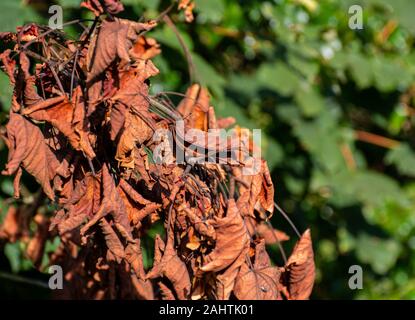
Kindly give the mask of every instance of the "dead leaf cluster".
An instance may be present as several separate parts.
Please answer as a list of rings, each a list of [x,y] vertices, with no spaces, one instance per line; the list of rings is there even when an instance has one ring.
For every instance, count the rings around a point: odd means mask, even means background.
[[[287,262],[282,268],[272,264],[265,247],[290,239],[285,233],[271,228],[268,222],[274,210],[274,189],[266,161],[261,159],[259,174],[243,175],[244,161],[212,163],[157,164],[151,159],[156,147],[153,134],[160,127],[173,132],[177,119],[185,118],[185,130],[198,129],[200,147],[208,151],[214,148],[205,138],[208,131],[233,125],[234,119],[217,119],[206,88],[193,83],[176,109],[165,95],[149,95],[149,80],[159,72],[151,59],[161,52],[159,43],[143,34],[157,26],[156,21],[136,22],[115,17],[124,7],[118,0],[88,0],[81,4],[96,15],[96,23],[75,42],[56,32],[45,32],[43,27],[33,25],[1,37],[9,49],[1,53],[2,68],[14,89],[8,122],[2,135],[10,154],[1,174],[14,176],[15,198],[21,197],[20,182],[23,170],[35,178],[43,190],[32,202],[18,207],[10,206],[0,230],[0,238],[12,242],[19,240],[26,244],[26,255],[39,267],[46,241],[59,234],[62,244],[50,257],[51,263],[60,264],[65,271],[65,285],[60,297],[101,299],[308,299],[313,286],[315,270],[310,232],[306,231],[298,242]],[[154,262],[151,270],[145,270],[141,243],[155,223],[161,223],[166,233],[154,237]],[[42,211],[43,194],[59,207],[50,218]],[[179,8],[185,10],[187,21],[192,19],[193,1],[180,1]],[[174,134],[174,143],[187,152],[192,141]],[[242,155],[244,150],[232,150],[227,141],[219,141],[220,147],[228,153],[235,151]],[[35,233],[28,226],[32,220],[37,224]]]

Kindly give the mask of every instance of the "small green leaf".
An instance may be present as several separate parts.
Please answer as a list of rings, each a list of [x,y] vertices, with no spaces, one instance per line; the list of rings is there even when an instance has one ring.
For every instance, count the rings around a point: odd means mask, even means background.
[[[399,172],[404,175],[415,177],[415,153],[407,143],[401,143],[399,146],[389,151],[387,155],[385,160],[387,164],[391,165],[395,165]]]
[[[15,243],[7,243],[4,248],[4,253],[8,259],[12,270],[14,273],[18,273],[21,269],[22,260],[21,255],[20,241],[16,241]]]

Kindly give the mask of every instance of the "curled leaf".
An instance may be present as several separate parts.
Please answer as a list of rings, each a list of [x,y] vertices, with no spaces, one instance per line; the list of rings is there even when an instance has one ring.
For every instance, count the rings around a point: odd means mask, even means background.
[[[312,291],[315,278],[315,270],[314,257],[310,230],[307,229],[296,244],[291,255],[288,260],[285,266],[283,276],[283,282],[286,286],[289,294],[288,298],[294,300],[301,300],[308,299]]]
[[[106,242],[108,248],[115,257],[117,262],[120,263],[121,261],[125,256],[124,247],[121,242],[114,230],[111,226],[105,219],[106,218],[102,218],[99,223],[105,238]]]
[[[260,237],[263,238],[268,245],[289,240],[290,238],[287,234],[279,230],[273,228],[269,225],[265,223],[261,223],[256,226],[256,229]]]
[[[254,264],[245,262],[241,267],[235,283],[234,294],[240,300],[275,300],[279,298],[278,284],[279,284],[280,273],[277,267],[271,266],[270,260],[265,248],[265,241],[263,240],[255,245],[255,260]]]
[[[97,16],[98,16],[104,13],[108,13],[114,15],[119,13],[123,11],[124,9],[123,5],[120,0],[86,0],[81,3],[81,6],[86,8],[90,10]]]
[[[216,272],[224,269],[231,265],[240,255],[243,250],[249,242],[249,240],[244,222],[233,199],[228,201],[228,207],[226,217],[220,218],[215,217],[212,223],[216,232],[216,240],[215,247],[211,253],[205,257],[205,264],[200,269],[205,272],[211,271]]]
[[[185,264],[177,255],[176,251],[173,246],[173,240],[171,237],[163,250],[164,244],[163,240],[157,235],[155,241],[155,261],[152,269],[147,275],[147,279],[152,279],[163,276],[167,278],[172,284],[179,299],[186,299],[190,292],[191,287],[189,274]],[[161,251],[165,252],[160,259]]]
[[[5,175],[11,175],[16,172],[20,165],[32,175],[33,175],[42,187],[45,193],[50,199],[54,200],[54,193],[51,186],[50,180],[55,176],[58,165],[58,161],[45,142],[43,134],[38,127],[18,114],[11,112],[9,122],[6,126],[7,134],[7,138],[10,144],[8,163],[6,164],[6,168],[1,172]]]
[[[114,18],[113,20],[106,19],[102,23],[97,34],[93,38],[89,49],[87,58],[88,72],[87,82],[90,82],[107,69],[108,66],[118,58],[128,62],[130,61],[129,52],[141,31],[146,31],[152,29],[157,23],[153,21],[146,23],[140,23],[118,18]]]

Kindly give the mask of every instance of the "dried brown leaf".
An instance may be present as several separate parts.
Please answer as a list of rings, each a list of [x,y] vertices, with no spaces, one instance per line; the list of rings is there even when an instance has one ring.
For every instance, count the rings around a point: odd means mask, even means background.
[[[137,38],[140,32],[150,30],[156,26],[156,22],[152,21],[145,23],[140,23],[118,18],[114,18],[113,20],[105,19],[99,27],[99,31],[94,35],[89,49],[87,58],[88,72],[87,82],[93,81],[97,76],[103,72],[118,58],[128,62],[130,61],[129,52]]]
[[[164,244],[163,240],[157,234],[155,241],[155,256],[153,268],[148,272],[146,279],[154,279],[163,276],[167,278],[172,284],[178,299],[187,299],[190,292],[191,285],[188,271],[184,262],[179,258],[173,245],[173,239],[170,237],[164,250],[163,250]],[[165,252],[160,259],[161,251]]]
[[[50,199],[54,200],[54,193],[52,189],[50,181],[55,176],[58,165],[58,161],[50,149],[45,143],[43,134],[38,127],[18,114],[11,112],[9,122],[6,126],[7,134],[7,138],[10,144],[8,163],[2,173],[5,175],[12,175],[17,171],[20,165],[34,177],[42,187],[45,193]]]
[[[20,227],[21,221],[21,210],[20,210],[14,206],[10,206],[8,209],[3,221],[2,225],[0,227],[0,238],[6,238],[11,242],[15,242],[17,239],[21,231],[21,225]]]
[[[161,52],[160,46],[155,39],[142,36],[140,36],[135,43],[131,49],[129,53],[131,58],[135,60],[146,60],[151,59],[160,54]]]
[[[140,279],[145,280],[145,274],[143,261],[142,252],[140,244],[140,240],[139,239],[135,242],[131,243],[129,243],[125,249],[125,257],[127,261],[128,262],[135,273],[136,276]]]
[[[193,11],[195,4],[192,0],[180,0],[178,7],[179,10],[184,9],[185,14],[185,18],[186,22],[190,23],[191,22],[194,20]]]
[[[81,88],[77,87],[74,93],[72,101],[67,100],[62,97],[53,98],[41,102],[23,110],[22,114],[28,116],[33,119],[39,121],[45,121],[49,122],[67,137],[69,142],[75,150],[82,151],[88,158],[92,159],[95,157],[95,153],[88,139],[88,124],[85,112],[84,101],[83,103]],[[59,103],[54,104],[55,100]],[[49,101],[51,103],[45,103]]]
[[[156,284],[158,284],[162,298],[162,300],[176,300],[176,299],[172,290],[165,284],[161,281],[160,281]]]
[[[48,235],[48,228],[49,222],[47,218],[42,214],[37,214],[34,218],[34,220],[37,225],[37,229],[35,234],[30,240],[27,247],[26,252],[27,256],[33,263],[37,267],[39,267],[43,257],[46,242]]]
[[[292,300],[301,300],[308,299],[312,291],[315,279],[315,270],[314,257],[310,230],[308,228],[303,234],[295,246],[291,255],[286,264],[284,273],[283,282],[286,286],[288,290],[289,296],[288,298]]]
[[[131,232],[131,228],[127,213],[126,207],[124,202],[120,196],[116,187],[114,181],[109,172],[107,165],[105,164],[102,169],[102,183],[103,197],[99,209],[95,212],[91,220],[81,228],[81,235],[85,235],[88,230],[99,221],[104,217],[110,214],[113,218],[115,227],[126,240],[131,241],[132,239]]]
[[[267,224],[265,223],[261,223],[256,226],[256,229],[258,233],[261,238],[265,239],[266,244],[270,245],[271,244],[276,244],[276,243],[289,240],[290,238],[287,234],[279,230],[275,229],[274,229]]]
[[[215,217],[212,222],[212,224],[216,231],[216,240],[215,247],[211,253],[204,258],[205,263],[200,269],[205,272],[211,271],[216,272],[220,271],[230,266],[239,256],[249,242],[246,227],[237,207],[234,200],[230,199],[228,203],[228,207],[226,217],[222,218]]]
[[[275,300],[279,298],[278,285],[279,283],[280,273],[277,267],[271,266],[270,259],[265,249],[265,241],[263,240],[256,244],[255,251],[255,261],[253,264],[246,261],[241,268],[236,280],[234,290],[235,296],[240,300]]]
[[[208,127],[209,101],[210,100],[209,95],[207,89],[202,87],[198,84],[193,84],[186,92],[186,96],[180,103],[177,109],[185,119],[186,123],[189,127],[189,128],[202,130],[203,131],[207,131]]]
[[[249,248],[249,243],[247,242],[245,247],[242,251],[238,258],[226,269],[221,273],[216,276],[216,286],[215,295],[216,299],[221,300],[228,300],[231,294],[234,289],[237,277],[240,271],[241,266],[243,265],[246,259]]]
[[[123,5],[120,0],[86,0],[81,3],[81,7],[84,7],[92,11],[95,15],[96,16],[100,16],[101,14],[108,13],[114,15],[119,13],[123,11],[124,9]]]
[[[154,300],[154,294],[153,287],[151,281],[148,281],[137,278],[135,275],[131,275],[132,283],[134,287],[136,295],[137,298],[143,300]]]
[[[102,218],[99,223],[102,231],[104,235],[106,242],[106,244],[108,248],[114,256],[117,262],[120,263],[125,256],[124,247],[114,230],[111,226],[105,219],[106,218]]]

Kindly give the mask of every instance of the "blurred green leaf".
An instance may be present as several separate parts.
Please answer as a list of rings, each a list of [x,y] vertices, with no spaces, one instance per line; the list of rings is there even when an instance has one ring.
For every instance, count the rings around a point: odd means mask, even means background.
[[[391,165],[391,164],[395,165],[399,172],[403,175],[407,175],[415,178],[415,153],[407,143],[401,143],[398,147],[391,150],[388,153],[385,160],[387,164]]]
[[[223,0],[211,0],[207,1],[203,0],[195,0],[196,5],[196,9],[198,13],[198,23],[220,23],[224,15],[224,10],[225,8]]]
[[[33,9],[24,5],[24,1],[16,0],[8,0],[6,1],[0,1],[0,12],[7,13],[2,15],[2,19],[0,19],[0,30],[4,32],[5,31],[16,31],[16,27],[23,25],[29,22],[38,22],[40,19]]]
[[[8,76],[5,73],[1,72],[0,75],[0,100],[2,107],[3,111],[8,111],[10,106],[10,103],[13,92],[12,88],[10,84]]]
[[[12,270],[14,273],[18,273],[21,269],[21,255],[20,242],[16,241],[18,242],[12,243],[7,243],[4,248],[4,253],[8,259]]]
[[[370,236],[363,233],[358,236],[356,246],[357,251],[357,255],[360,261],[364,263],[370,264],[374,271],[379,274],[386,274],[395,264],[400,252],[401,248],[399,243],[391,239],[387,239],[387,240],[376,237]]]

